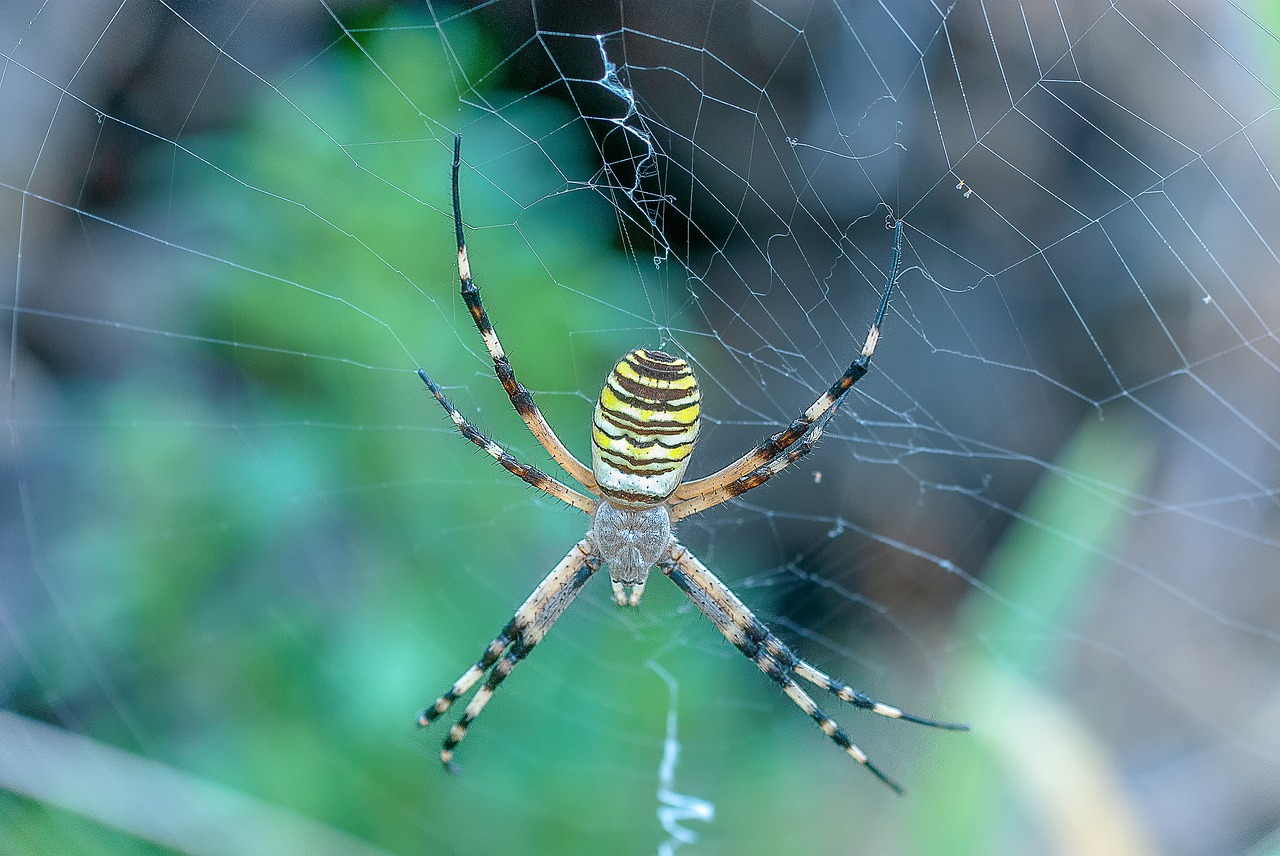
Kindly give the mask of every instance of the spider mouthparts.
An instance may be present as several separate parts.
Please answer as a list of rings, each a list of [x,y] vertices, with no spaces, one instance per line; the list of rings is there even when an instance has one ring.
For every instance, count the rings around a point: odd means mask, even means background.
[[[645,582],[633,583],[625,583],[614,580],[612,584],[613,600],[619,606],[637,607],[641,601],[645,586]]]

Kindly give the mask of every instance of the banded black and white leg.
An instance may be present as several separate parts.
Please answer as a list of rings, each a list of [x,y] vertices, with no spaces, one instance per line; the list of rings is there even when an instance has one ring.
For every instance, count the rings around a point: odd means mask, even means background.
[[[426,727],[450,709],[454,702],[472,689],[487,672],[488,677],[464,710],[462,717],[451,729],[442,747],[441,760],[446,767],[451,768],[454,749],[464,739],[470,725],[480,714],[500,684],[543,638],[587,582],[601,568],[602,560],[596,555],[590,538],[584,538],[573,547],[566,556],[542,581],[499,634],[486,648],[479,660],[470,668],[431,706],[422,711],[418,719],[418,726]]]
[[[836,412],[833,408],[814,423],[807,434],[796,444],[780,453],[751,473],[717,488],[706,490],[698,495],[673,505],[670,510],[671,520],[674,522],[713,507],[762,485],[772,477],[811,452],[822,435],[826,425]]]
[[[461,210],[459,186],[461,135],[455,135],[452,171],[452,200],[461,295],[469,311],[494,364],[495,372],[515,409],[531,432],[557,463],[574,479],[591,491],[595,491],[596,483],[590,468],[576,459],[554,432],[535,403],[532,395],[518,380],[498,336],[484,308],[478,286],[473,280],[465,241]]]
[[[532,466],[522,463],[477,429],[458,411],[424,370],[418,369],[417,373],[446,412],[464,437],[482,449],[507,470],[532,486],[588,514],[593,514],[598,502],[576,491]]]
[[[800,658],[764,625],[738,597],[682,545],[675,543],[659,567],[717,627],[727,639],[783,689],[784,693],[819,725],[820,729],[848,754],[896,792],[903,793],[903,788],[871,762],[866,754],[793,678],[797,676],[860,708],[887,717],[948,730],[969,730],[966,724],[937,721],[909,714],[896,707],[875,700],[830,677]]]
[[[729,487],[775,461],[796,443],[809,435],[813,426],[827,414],[838,408],[854,385],[867,374],[880,337],[881,326],[886,315],[900,266],[903,234],[903,220],[895,220],[894,237],[887,283],[862,350],[842,375],[811,405],[785,429],[764,440],[737,460],[712,475],[685,483],[678,487],[669,502],[672,508],[672,519],[676,520],[724,501],[744,491],[733,492]],[[802,455],[786,458],[783,466],[792,463]]]

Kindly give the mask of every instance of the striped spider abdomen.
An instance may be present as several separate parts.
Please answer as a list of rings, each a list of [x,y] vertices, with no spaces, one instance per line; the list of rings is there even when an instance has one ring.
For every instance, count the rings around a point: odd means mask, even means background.
[[[686,361],[657,350],[637,349],[626,354],[608,375],[594,412],[592,436],[592,470],[602,496],[616,507],[641,509],[657,506],[666,500],[681,483],[698,433],[700,394],[696,378]]]

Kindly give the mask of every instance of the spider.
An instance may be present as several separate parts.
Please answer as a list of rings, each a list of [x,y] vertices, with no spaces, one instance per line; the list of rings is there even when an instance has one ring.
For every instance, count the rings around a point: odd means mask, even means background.
[[[464,237],[459,192],[461,136],[454,139],[452,194],[461,294],[516,412],[553,459],[591,495],[585,495],[531,466],[522,463],[470,424],[422,368],[417,373],[463,435],[518,478],[593,517],[589,531],[537,586],[479,658],[436,702],[418,715],[418,726],[428,726],[485,678],[443,743],[441,761],[452,770],[454,751],[503,680],[532,651],[596,572],[608,565],[614,601],[620,606],[638,607],[651,569],[659,568],[736,648],[757,665],[830,739],[894,791],[904,793],[901,786],[882,772],[796,680],[804,680],[848,703],[880,715],[942,729],[967,730],[969,725],[925,719],[878,701],[834,679],[802,659],[764,625],[728,587],[672,535],[672,523],[756,488],[811,451],[849,390],[868,370],[899,268],[903,225],[896,220],[888,281],[863,348],[847,370],[792,423],[713,475],[687,482],[682,481],[699,431],[700,388],[686,360],[643,347],[624,354],[607,378],[594,411],[590,470],[573,456],[549,426],[527,389],[519,382],[485,310],[470,268]]]

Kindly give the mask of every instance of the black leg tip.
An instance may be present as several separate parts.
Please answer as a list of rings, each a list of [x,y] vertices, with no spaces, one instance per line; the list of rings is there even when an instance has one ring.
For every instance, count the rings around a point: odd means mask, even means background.
[[[971,730],[971,726],[969,723],[957,722],[950,722],[934,720],[903,713],[900,718],[905,721],[938,729],[962,732],[966,732]]]
[[[868,761],[863,764],[871,771],[873,775],[892,790],[899,796],[905,796],[906,792],[902,786],[883,772],[871,762]]]

